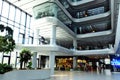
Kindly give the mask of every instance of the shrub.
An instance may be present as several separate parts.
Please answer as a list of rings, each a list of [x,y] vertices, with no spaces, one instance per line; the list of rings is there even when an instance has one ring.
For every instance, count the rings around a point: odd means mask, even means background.
[[[3,64],[0,63],[0,74],[4,74],[5,73],[13,70],[13,67],[11,65]]]

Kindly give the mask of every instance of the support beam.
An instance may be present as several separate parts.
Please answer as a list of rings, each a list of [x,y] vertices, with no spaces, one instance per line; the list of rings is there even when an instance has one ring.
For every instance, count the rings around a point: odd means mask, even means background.
[[[73,41],[73,45],[75,51],[77,48],[77,40],[75,39]]]
[[[50,45],[56,45],[56,26],[52,26],[52,29],[50,39]]]
[[[51,52],[49,56],[49,67],[51,71],[51,75],[55,74],[54,73],[54,69],[55,61],[55,57],[54,52]]]
[[[32,59],[32,68],[37,69],[37,52],[34,52]]]
[[[35,29],[34,32],[34,44],[37,45],[39,44],[39,32],[40,30],[39,29]]]
[[[77,66],[77,57],[75,55],[73,58],[73,68],[74,70]]]

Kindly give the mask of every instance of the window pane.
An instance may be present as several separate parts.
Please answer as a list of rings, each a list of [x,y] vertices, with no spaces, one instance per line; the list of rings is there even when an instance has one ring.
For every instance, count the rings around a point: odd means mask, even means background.
[[[8,24],[14,25],[14,22],[10,20],[8,20]]]
[[[13,25],[8,24],[8,25],[13,31]]]
[[[19,29],[15,27],[14,26],[14,30],[13,39],[14,39],[17,44],[18,42],[18,37]]]
[[[21,20],[21,24],[24,25],[25,25],[26,17],[26,15],[23,11],[22,13]]]
[[[0,54],[0,63],[2,63],[2,58],[3,54],[1,52]]]
[[[16,9],[16,11],[15,22],[16,22],[20,23],[21,11],[18,9]]]
[[[24,34],[19,34],[19,43],[23,44],[24,42]]]
[[[30,17],[31,16],[27,15],[27,20],[26,27],[29,28],[30,24]]]
[[[1,21],[5,22],[6,24],[7,22],[7,18],[1,17]]]
[[[4,57],[3,62],[4,63],[8,64],[9,58],[10,57]]]
[[[6,17],[7,19],[8,17],[9,5],[8,3],[4,2],[3,5],[2,16]]]
[[[33,44],[33,38],[31,37],[29,37],[29,44]]]
[[[14,51],[12,54],[11,52],[11,60],[10,65],[11,63],[13,67],[15,67],[16,55]]]
[[[1,14],[2,4],[2,0],[0,0],[0,16]]]
[[[15,11],[15,7],[11,5],[10,7],[9,18],[10,20],[14,21]]]
[[[25,30],[24,32],[24,29],[20,29],[20,33],[24,34]]]

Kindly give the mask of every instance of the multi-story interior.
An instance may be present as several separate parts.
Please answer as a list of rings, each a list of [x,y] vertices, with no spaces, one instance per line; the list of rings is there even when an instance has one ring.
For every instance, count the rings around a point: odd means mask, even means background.
[[[59,61],[59,60],[64,58],[66,62],[70,57],[69,63],[72,68],[76,68],[81,61],[81,59],[83,63],[90,62],[91,62],[90,65],[95,64],[94,66],[99,66],[97,65],[101,60],[105,65],[105,59],[110,59],[110,55],[119,54],[119,39],[120,41],[119,34],[119,13],[120,15],[119,8],[119,0],[42,0],[26,0],[28,1],[22,0],[1,0],[0,3],[0,24],[4,24],[5,26],[9,26],[14,30],[14,34],[13,37],[15,40],[17,45],[16,46],[16,50],[12,55],[12,52],[10,56],[18,53],[20,49],[25,48],[31,49],[31,51],[35,53],[36,56],[34,57],[40,59],[37,56],[42,55],[43,57],[42,61],[43,60],[45,59],[44,66],[42,65],[44,67],[50,67],[52,73],[54,72],[54,68],[55,62]],[[38,67],[37,64],[37,60],[33,62],[34,66],[34,67]],[[49,64],[47,64],[48,57],[49,55]],[[64,66],[66,65],[61,65]]]

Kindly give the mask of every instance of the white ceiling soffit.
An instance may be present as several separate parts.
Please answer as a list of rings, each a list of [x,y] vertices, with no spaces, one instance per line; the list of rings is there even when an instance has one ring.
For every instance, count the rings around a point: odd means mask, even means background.
[[[91,33],[81,34],[77,35],[77,39],[86,38],[90,37],[94,37],[99,36],[108,35],[112,33],[112,30],[106,30],[108,31],[95,32]]]
[[[68,54],[72,55],[73,53],[73,51],[66,48],[55,45],[32,45],[34,44],[30,45],[26,44],[27,45],[23,44],[25,45],[21,44],[16,44],[16,50],[20,50],[24,48],[30,49],[32,52],[42,52],[42,53],[46,52],[44,53],[49,52],[50,54],[50,51],[57,52],[65,53]],[[60,55],[62,54],[57,54]]]
[[[33,15],[33,9],[32,11],[33,6],[43,3],[47,1],[50,1],[48,0],[6,0],[12,3],[20,8],[30,14]]]
[[[77,50],[72,54],[77,55],[88,55],[101,54],[114,54],[115,53],[113,48],[108,49],[107,47],[106,49],[94,50],[87,50],[79,51],[81,50],[77,51]]]
[[[95,0],[85,0],[73,2],[70,0],[66,0],[68,1],[70,5],[75,6],[76,6],[90,2],[93,2]]]
[[[63,39],[61,38],[65,39],[63,38],[67,39],[65,38],[69,39],[73,39],[77,37],[76,36],[74,32],[73,32],[60,21],[57,19],[53,17],[46,17],[32,21],[35,23],[32,23],[32,26],[37,29],[40,29],[40,35],[44,35],[42,36],[49,38],[51,35],[51,33],[50,33],[52,29],[52,26],[56,26],[57,28],[55,29],[57,29],[56,33],[56,37],[59,38]]]

